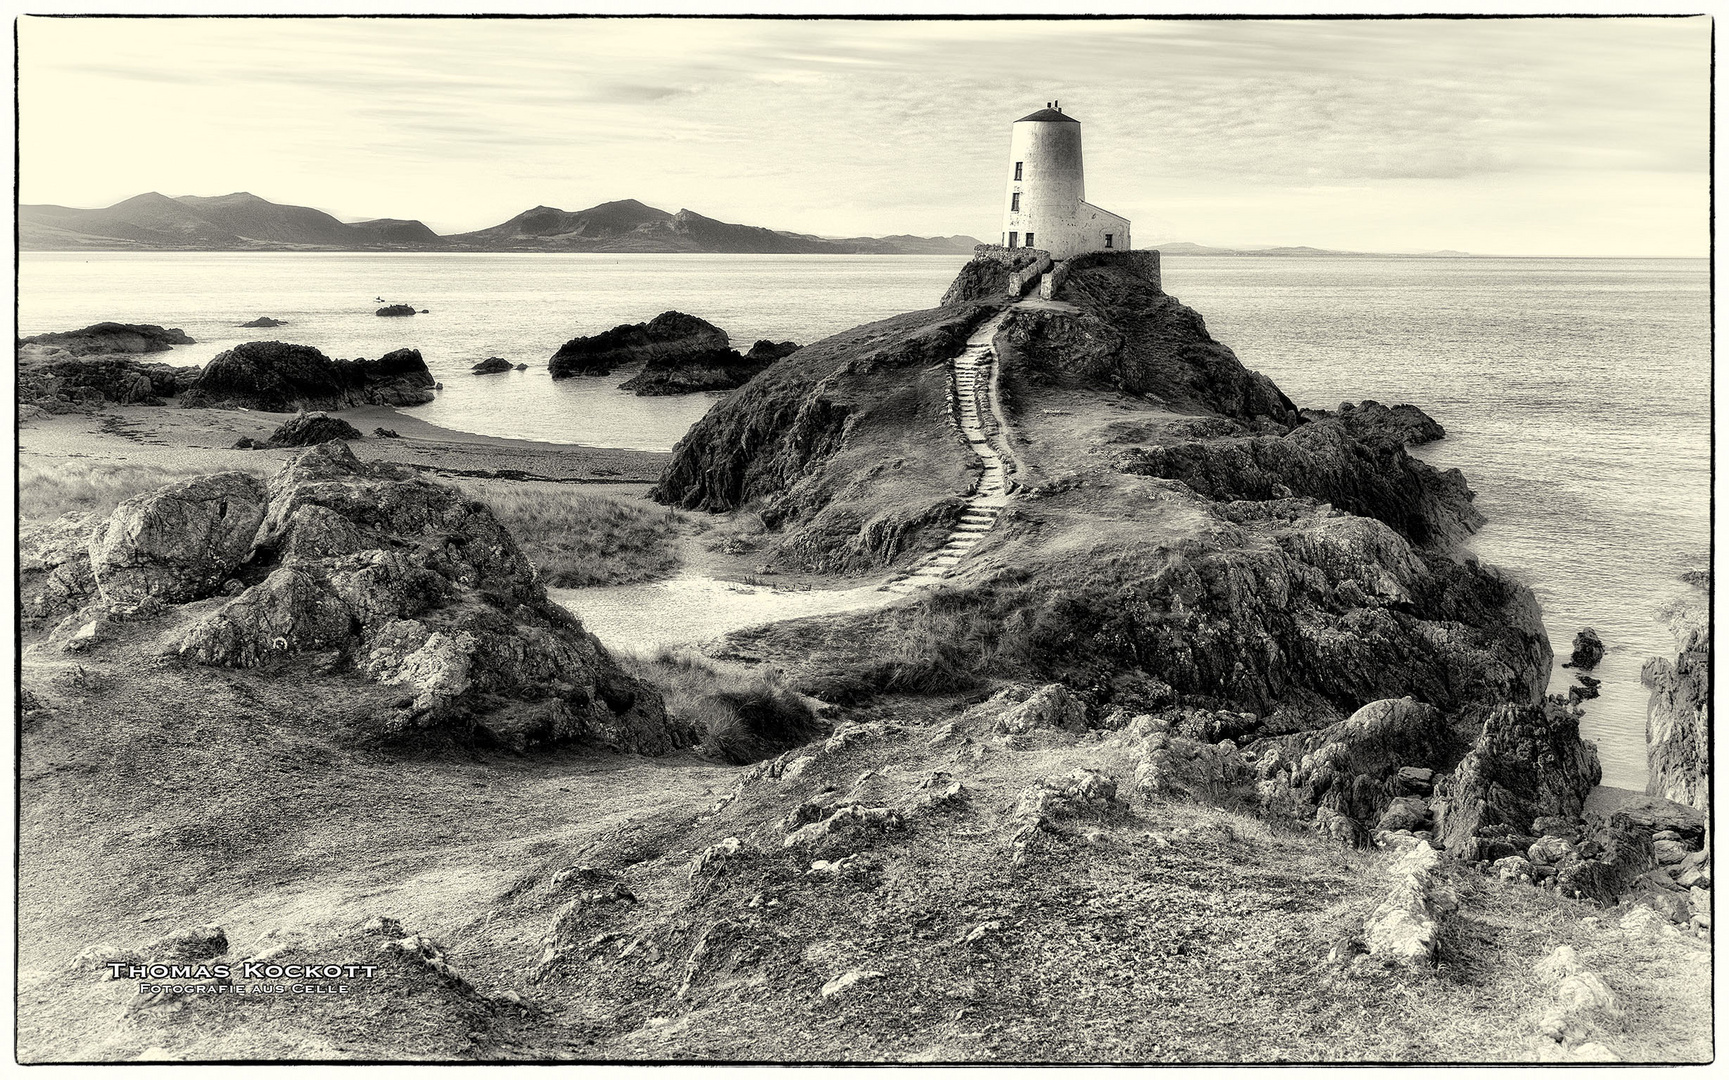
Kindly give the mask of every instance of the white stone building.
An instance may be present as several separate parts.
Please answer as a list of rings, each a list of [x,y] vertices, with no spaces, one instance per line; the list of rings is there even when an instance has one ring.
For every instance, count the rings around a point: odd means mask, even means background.
[[[1001,245],[1008,248],[1032,248],[1047,251],[1053,259],[1062,260],[1086,251],[1130,248],[1130,221],[1085,202],[1080,122],[1061,112],[1060,103],[1052,102],[1046,108],[1018,120],[1012,126],[1010,162]]]

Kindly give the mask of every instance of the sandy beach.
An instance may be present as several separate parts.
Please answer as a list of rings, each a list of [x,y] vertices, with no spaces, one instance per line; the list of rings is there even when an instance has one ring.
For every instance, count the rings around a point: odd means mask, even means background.
[[[21,424],[17,433],[20,470],[51,469],[73,460],[89,465],[159,466],[176,472],[235,469],[256,471],[294,454],[294,449],[262,450],[235,449],[232,444],[244,437],[266,440],[291,414],[136,405],[112,406],[97,414],[65,414],[31,419]],[[389,407],[367,407],[333,413],[369,436],[349,445],[363,459],[392,462],[448,476],[552,481],[564,483],[643,484],[656,480],[671,454],[481,436],[440,427],[415,418],[410,412]],[[400,438],[375,438],[370,435],[379,426],[397,432]]]

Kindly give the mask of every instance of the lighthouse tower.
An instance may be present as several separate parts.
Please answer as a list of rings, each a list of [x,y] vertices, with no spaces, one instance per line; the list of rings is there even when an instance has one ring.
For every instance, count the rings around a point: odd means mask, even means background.
[[[1032,248],[1047,251],[1053,259],[1062,260],[1086,251],[1130,248],[1129,221],[1084,201],[1084,177],[1080,123],[1063,112],[1059,102],[1050,102],[1046,108],[1019,119],[1012,125],[1009,176],[1006,193],[1002,245],[1009,248]]]

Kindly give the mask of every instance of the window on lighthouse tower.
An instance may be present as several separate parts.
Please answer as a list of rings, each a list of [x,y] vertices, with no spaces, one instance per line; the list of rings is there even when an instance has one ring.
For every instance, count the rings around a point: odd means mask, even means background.
[[[1020,196],[1020,192],[1014,192],[1011,197],[1011,212],[1019,211]]]
[[[1014,175],[1013,179],[1020,182],[1023,178],[1023,162],[1016,161],[1014,165]]]

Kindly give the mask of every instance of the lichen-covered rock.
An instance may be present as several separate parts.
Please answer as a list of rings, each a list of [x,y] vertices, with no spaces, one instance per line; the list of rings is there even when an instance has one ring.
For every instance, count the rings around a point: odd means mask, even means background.
[[[1390,964],[1415,968],[1432,966],[1438,947],[1438,923],[1441,912],[1432,895],[1433,875],[1438,863],[1438,852],[1427,843],[1419,843],[1394,863],[1390,870],[1393,882],[1386,895],[1364,924],[1364,939],[1370,955]]]
[[[1086,705],[1062,684],[1050,684],[1031,691],[1013,688],[1003,691],[979,707],[981,711],[998,711],[992,729],[1007,734],[1023,734],[1038,728],[1084,730],[1086,726]]]
[[[257,666],[274,653],[340,650],[370,679],[404,688],[405,699],[390,727],[472,726],[502,745],[518,749],[552,741],[579,740],[632,752],[661,753],[693,744],[699,733],[668,718],[658,692],[625,673],[575,617],[549,601],[531,565],[490,510],[457,490],[427,481],[395,467],[360,463],[343,443],[324,443],[293,458],[271,479],[250,565],[268,576],[191,623],[176,643],[179,653],[204,664],[240,667]]]
[[[244,343],[213,357],[181,398],[184,407],[243,408],[272,412],[291,412],[297,409],[338,410],[369,405],[414,405],[432,401],[435,381],[417,349],[398,349],[375,360],[332,360],[314,347],[272,341]]]
[[[130,602],[149,596],[177,604],[213,594],[248,556],[264,513],[263,486],[249,474],[229,472],[195,478],[132,497],[118,507],[90,541],[89,556],[94,579],[104,598]]]
[[[105,527],[105,519],[93,513],[71,512],[49,522],[21,523],[18,530],[19,592],[22,616],[27,619],[38,620],[61,616],[79,607],[96,593],[96,585],[90,562],[89,548],[91,539]]]

